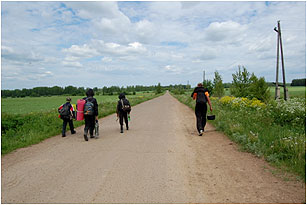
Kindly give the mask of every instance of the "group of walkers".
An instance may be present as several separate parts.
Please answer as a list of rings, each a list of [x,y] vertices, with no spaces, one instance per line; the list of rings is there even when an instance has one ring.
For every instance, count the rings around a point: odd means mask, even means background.
[[[88,141],[88,132],[91,138],[95,138],[94,134],[95,124],[98,123],[98,104],[96,98],[94,98],[94,93],[93,89],[88,89],[86,93],[86,97],[83,98],[84,102],[84,107],[83,111],[85,123],[84,132],[84,137],[85,141]],[[66,137],[66,129],[68,123],[70,127],[71,134],[75,134],[77,132],[74,130],[73,119],[76,119],[76,112],[74,107],[72,106],[70,97],[66,97],[66,102],[58,108],[60,114],[59,116],[63,121],[62,133],[62,137]],[[128,116],[131,111],[131,107],[129,102],[126,98],[124,93],[119,94],[119,100],[117,106],[117,117],[119,118],[120,128],[120,132],[123,133],[123,124],[125,120],[125,122],[127,131],[129,129],[128,120]]]
[[[196,101],[195,111],[196,119],[196,126],[200,137],[203,135],[206,123],[207,107],[207,102],[209,105],[211,113],[212,111],[212,107],[209,95],[208,89],[204,88],[200,82],[190,96]],[[82,98],[85,100],[84,113],[85,126],[84,129],[84,137],[85,141],[88,141],[88,131],[91,138],[95,138],[94,134],[95,124],[98,123],[98,105],[97,101],[94,97],[94,93],[93,89],[88,89],[86,93],[86,97]],[[62,137],[66,137],[66,129],[68,123],[70,127],[71,134],[75,134],[76,132],[73,125],[73,119],[76,119],[75,108],[71,104],[71,99],[72,98],[68,97],[65,104],[61,105],[58,109],[60,114],[60,118],[63,120]],[[120,133],[123,133],[123,127],[125,121],[126,129],[129,130],[128,118],[131,111],[131,107],[129,102],[126,98],[124,93],[120,93],[116,111],[117,115],[117,119],[119,118],[120,129]]]

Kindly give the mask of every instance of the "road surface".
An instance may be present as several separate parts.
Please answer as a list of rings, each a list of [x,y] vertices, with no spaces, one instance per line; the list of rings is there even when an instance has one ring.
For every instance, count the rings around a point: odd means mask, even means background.
[[[132,107],[130,130],[121,134],[114,114],[99,120],[100,126],[100,138],[84,141],[83,135],[83,126],[76,129],[78,134],[70,135],[70,131],[64,139],[59,135],[48,139],[39,144],[27,148],[23,148],[2,157],[1,163],[2,167],[1,195],[2,203],[147,203],[280,203],[304,203],[306,196],[306,186],[303,182],[287,181],[273,175],[270,167],[265,161],[250,154],[238,151],[238,147],[220,132],[215,131],[214,127],[207,124],[204,136],[198,136],[196,130],[195,116],[193,110],[180,103],[168,93],[162,96]]]

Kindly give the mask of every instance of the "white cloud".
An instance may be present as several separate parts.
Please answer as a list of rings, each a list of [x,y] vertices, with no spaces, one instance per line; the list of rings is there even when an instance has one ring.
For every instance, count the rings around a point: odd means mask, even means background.
[[[247,28],[247,27],[236,22],[230,21],[226,21],[228,22],[223,22],[219,23],[219,22],[212,22],[206,30],[205,29],[206,35],[205,39],[207,40],[216,42],[221,41],[227,41],[236,42],[242,40],[242,35],[243,37],[245,32]]]
[[[62,64],[67,67],[82,67],[82,64],[79,62],[73,62],[67,61],[63,61]]]
[[[102,62],[111,62],[112,60],[112,58],[110,57],[103,57],[102,60]]]
[[[219,70],[225,82],[230,82],[232,78],[231,74],[237,70],[237,65],[243,65],[251,72],[261,75],[265,75],[266,80],[273,81],[275,77],[276,55],[276,34],[273,30],[277,20],[281,20],[284,51],[286,62],[287,81],[294,77],[299,78],[306,72],[306,2],[301,2],[2,2],[2,57],[2,89],[9,88],[33,87],[43,85],[53,86],[55,83],[60,86],[66,86],[65,76],[52,75],[52,73],[73,73],[77,76],[82,76],[83,82],[72,79],[71,85],[86,87],[95,83],[102,83],[101,86],[122,85],[127,83],[138,84],[157,84],[158,79],[162,84],[173,84],[186,83],[188,79],[193,84],[202,80],[202,72],[206,68],[207,78],[213,78],[214,70]],[[123,74],[135,76],[133,81],[123,77]],[[84,76],[84,70],[93,72]],[[33,80],[36,78],[45,80]],[[13,78],[15,83],[11,83]]]
[[[86,44],[85,44],[81,46],[76,45],[72,45],[71,47],[67,49],[63,49],[63,52],[68,53],[74,57],[85,58],[89,58],[98,55],[98,53],[95,48],[93,48],[90,46]]]
[[[164,67],[165,71],[168,72],[175,74],[178,74],[182,72],[182,68],[180,68],[174,65],[168,65]]]

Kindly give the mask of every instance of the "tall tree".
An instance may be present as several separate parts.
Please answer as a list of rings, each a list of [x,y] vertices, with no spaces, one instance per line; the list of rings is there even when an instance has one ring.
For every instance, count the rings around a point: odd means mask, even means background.
[[[213,88],[215,95],[219,97],[219,98],[223,96],[224,96],[224,88],[221,75],[217,72],[219,71],[215,71],[215,76],[213,82]]]

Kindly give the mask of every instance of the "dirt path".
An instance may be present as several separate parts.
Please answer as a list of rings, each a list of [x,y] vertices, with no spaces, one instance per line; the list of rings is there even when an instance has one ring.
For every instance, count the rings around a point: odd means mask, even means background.
[[[266,162],[249,154],[237,151],[237,147],[224,135],[216,131],[208,124],[204,136],[199,137],[196,132],[194,111],[179,102],[168,94],[133,107],[130,130],[120,134],[115,114],[99,120],[101,135],[99,139],[90,139],[86,143],[82,137],[83,127],[78,128],[76,136],[68,134],[66,138],[59,136],[52,137],[37,145],[21,149],[2,157],[2,168],[1,195],[2,203],[301,203],[305,202],[305,184],[297,182],[285,181],[272,175]]]

